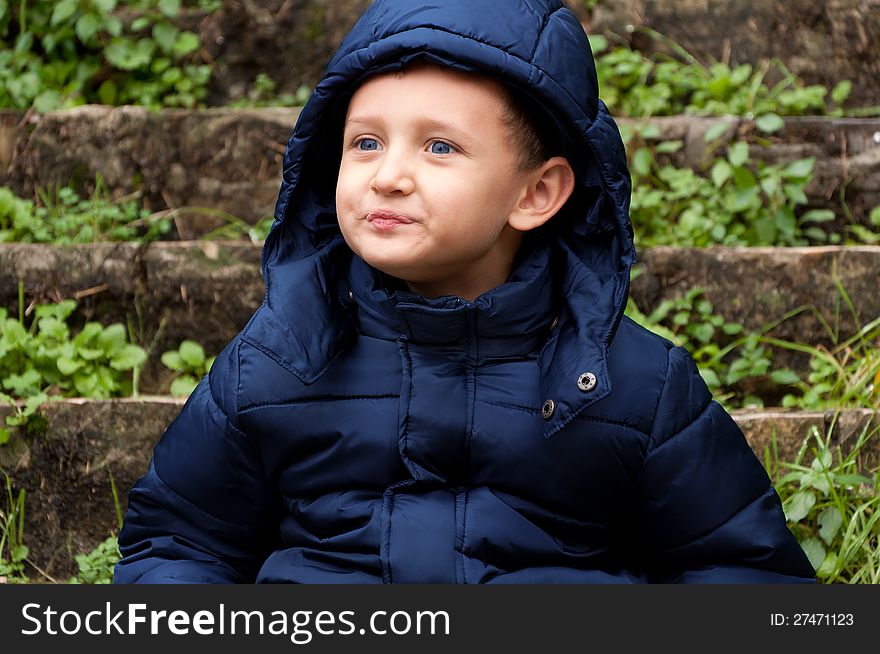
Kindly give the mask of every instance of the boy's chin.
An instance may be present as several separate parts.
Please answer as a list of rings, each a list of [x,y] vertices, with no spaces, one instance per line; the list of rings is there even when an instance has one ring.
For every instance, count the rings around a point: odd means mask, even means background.
[[[387,258],[372,256],[365,253],[356,252],[368,265],[386,275],[394,278],[404,283],[411,275],[411,267],[394,260],[390,260]]]

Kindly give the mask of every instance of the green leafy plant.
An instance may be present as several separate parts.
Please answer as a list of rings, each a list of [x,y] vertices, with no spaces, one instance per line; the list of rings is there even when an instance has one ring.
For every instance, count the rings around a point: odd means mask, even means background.
[[[270,215],[259,219],[256,223],[252,224],[233,215],[224,212],[222,216],[226,222],[224,225],[212,230],[203,236],[202,240],[232,240],[247,239],[254,243],[258,243],[265,240],[274,221],[274,217]]]
[[[67,320],[76,308],[76,301],[66,300],[58,304],[36,305],[34,312],[35,316],[30,325],[26,326],[22,310],[18,319],[9,318],[7,310],[0,308],[0,391],[0,400],[27,399],[50,395],[91,397],[99,399],[132,394],[132,371],[140,367],[146,358],[144,350],[138,346],[128,343],[125,327],[117,323],[106,327],[96,322],[88,322],[77,334],[72,335]]]
[[[839,296],[847,307],[857,327],[856,332],[844,339],[840,339],[839,330],[832,327],[827,318],[814,308],[815,315],[826,331],[833,347],[803,345],[778,339],[763,337],[763,341],[773,346],[800,352],[810,355],[810,371],[806,382],[799,378],[789,380],[790,388],[801,391],[801,395],[790,393],[781,398],[784,407],[807,409],[823,408],[830,403],[837,407],[865,407],[880,409],[880,316],[864,325],[860,324],[859,315],[848,293],[834,270],[832,277]]]
[[[300,85],[294,94],[277,94],[277,86],[275,81],[263,72],[257,74],[255,79],[246,96],[233,102],[229,106],[234,108],[251,107],[286,106],[290,107],[306,105],[312,91],[308,85]]]
[[[729,400],[735,395],[728,392],[728,388],[745,377],[763,375],[772,363],[765,355],[763,349],[756,350],[752,343],[754,337],[746,337],[737,351],[738,356],[731,361],[726,361],[722,355],[722,346],[733,337],[745,332],[741,324],[727,322],[719,315],[715,315],[713,305],[704,295],[704,289],[697,287],[688,290],[683,296],[663,300],[647,315],[642,313],[630,297],[625,314],[678,345],[686,348],[697,363],[699,371],[707,385],[719,401]],[[749,396],[742,401],[755,404],[756,398]]]
[[[849,80],[842,81],[830,92],[831,106],[826,106],[828,91],[821,85],[804,85],[776,58],[757,65],[743,64],[732,68],[716,60],[705,65],[671,39],[642,25],[638,29],[672,52],[672,56],[658,51],[648,56],[624,46],[612,47],[606,36],[596,35],[589,38],[595,56],[602,98],[615,115],[638,117],[683,114],[763,116],[768,114],[785,115],[824,114],[843,115],[842,107],[853,87]],[[771,86],[767,82],[771,72],[780,80]]]
[[[114,567],[121,557],[118,547],[117,537],[114,533],[106,539],[91,551],[85,554],[79,554],[75,556],[79,572],[67,581],[71,584],[112,584]],[[119,500],[118,491],[112,473],[108,473],[117,521],[117,525],[120,530],[123,523],[122,509]]]
[[[133,241],[148,242],[159,238],[171,230],[172,220],[163,214],[155,215],[139,207],[134,199],[111,200],[105,182],[99,177],[92,198],[82,200],[74,190],[68,187],[40,190],[38,194],[43,204],[35,206],[33,202],[18,197],[8,188],[0,186],[0,242],[67,243],[83,243],[101,241]]]
[[[95,102],[106,104],[138,104],[153,107],[195,107],[203,101],[211,74],[211,67],[198,62],[199,39],[196,34],[179,28],[173,23],[181,8],[181,0],[137,0],[126,4],[124,13],[116,0],[31,0],[27,2],[0,1],[0,106],[24,109],[32,106],[42,112]]]
[[[75,559],[78,567],[78,573],[67,581],[72,584],[112,584],[114,567],[121,558],[118,548],[117,536],[110,536],[89,553],[76,555]]]
[[[223,224],[202,235],[200,240],[250,240],[253,244],[263,241],[268,234],[274,219],[271,215],[262,217],[255,223],[251,223],[221,209],[206,207],[190,207],[186,206],[163,211],[155,215],[175,220],[182,214],[185,215],[192,214],[208,216],[222,220]]]
[[[24,428],[26,432],[31,431],[40,431],[45,424],[39,414],[39,407],[52,399],[45,393],[39,393],[26,399],[23,403],[4,393],[0,392],[0,400],[12,404],[15,413],[6,417],[6,427],[0,427],[0,445],[5,445],[10,439],[10,427]]]
[[[854,237],[857,242],[861,242],[872,245],[876,245],[880,244],[880,206],[876,207],[869,212],[868,219],[870,224],[874,229],[861,224],[853,217],[846,204],[842,199],[842,205],[844,208],[844,212],[850,220],[850,224],[847,227]],[[845,185],[841,187],[841,199],[845,191]]]
[[[0,576],[6,583],[13,582],[27,582],[27,578],[24,573],[25,565],[29,552],[28,548],[23,544],[24,524],[24,509],[25,493],[22,488],[16,496],[13,491],[11,479],[8,474],[4,474],[5,482],[6,510],[0,509]]]
[[[716,315],[702,288],[692,288],[680,297],[664,300],[649,313],[643,313],[630,297],[625,314],[680,346],[688,349],[698,366],[700,373],[717,400],[729,409],[751,406],[764,407],[764,398],[772,398],[786,408],[825,410],[844,407],[880,408],[880,316],[861,327],[855,305],[833,269],[832,276],[840,301],[846,305],[857,327],[854,333],[845,338],[840,337],[838,314],[830,320],[813,305],[801,305],[754,331],[747,332],[741,325],[726,322],[721,316]],[[796,342],[769,336],[774,328],[804,312],[810,312],[824,328],[832,347]],[[809,356],[810,373],[805,374],[775,364],[781,351],[794,352]],[[643,270],[638,267],[633,270],[633,278]]]
[[[206,357],[203,347],[195,341],[189,340],[183,340],[177,350],[168,350],[160,358],[164,366],[176,373],[170,387],[171,394],[176,397],[184,397],[190,394],[204,375],[208,373],[216,357]]]
[[[799,159],[786,164],[773,165],[750,157],[750,145],[744,141],[727,144],[723,155],[716,156],[704,170],[697,170],[659,163],[657,156],[674,152],[682,146],[681,141],[666,141],[651,147],[646,142],[659,134],[655,125],[642,127],[639,134],[623,132],[630,144],[633,190],[631,202],[631,217],[638,242],[642,245],[672,245],[690,247],[756,245],[801,246],[816,243],[838,243],[842,236],[825,232],[816,224],[834,220],[833,211],[813,210],[798,213],[798,207],[807,202],[806,188],[812,177],[815,158]],[[713,132],[706,136],[715,143],[709,149],[716,152],[723,147]]]
[[[769,450],[765,453],[766,465],[782,500],[786,518],[821,580],[827,583],[880,583],[880,485],[880,474],[876,470],[866,475],[857,465],[868,450],[876,451],[880,426],[872,426],[878,416],[875,412],[874,420],[866,423],[853,447],[845,457],[839,447],[832,447],[831,442],[837,413],[824,439],[814,426],[802,443],[795,462],[778,464],[772,461]],[[808,447],[815,456],[809,465],[803,464]],[[775,436],[773,446],[773,459],[777,458]]]

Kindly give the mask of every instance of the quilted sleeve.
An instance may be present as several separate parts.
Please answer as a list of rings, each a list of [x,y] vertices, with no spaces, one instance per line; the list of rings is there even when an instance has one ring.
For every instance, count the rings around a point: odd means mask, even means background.
[[[237,347],[232,343],[217,358],[209,376],[204,377],[155,448],[149,470],[130,491],[127,511],[118,540],[122,559],[115,568],[114,583],[251,583],[270,550],[278,524],[273,518],[272,499],[256,445],[238,429],[228,415],[234,414],[237,385]]]
[[[786,524],[779,497],[763,467],[734,420],[712,397],[689,353],[683,347],[670,348],[666,379],[660,396],[642,470],[635,489],[639,527],[644,538],[648,580],[657,583],[816,583],[815,571]]]

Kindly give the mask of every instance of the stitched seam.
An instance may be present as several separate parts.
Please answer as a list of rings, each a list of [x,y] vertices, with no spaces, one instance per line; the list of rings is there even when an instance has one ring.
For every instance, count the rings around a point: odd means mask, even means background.
[[[529,63],[534,64],[534,57],[544,35],[545,29],[554,16],[561,8],[561,7],[553,11],[544,18],[532,51],[529,56]]]
[[[621,322],[625,322],[640,331],[644,334],[650,336],[659,343],[664,344],[668,350],[676,346],[670,340],[650,330],[629,316],[625,315],[621,318]]]
[[[660,402],[667,384],[670,364],[670,352],[672,348],[667,351],[667,364],[666,371],[664,375],[664,384],[658,393],[654,408],[652,415],[651,424],[653,425],[656,419],[657,414],[659,410]],[[645,435],[647,435],[650,440],[650,433],[649,433]]]
[[[272,360],[282,368],[291,372],[305,383],[312,383],[323,375],[336,361],[342,354],[346,348],[342,347],[327,361],[326,365],[319,370],[311,377],[280,357],[270,350],[259,344],[255,341],[243,337],[242,340],[246,342]]]
[[[471,317],[473,328],[470,335],[471,347],[471,355],[468,359],[465,378],[466,390],[466,396],[468,400],[468,409],[464,458],[465,464],[465,473],[466,484],[470,482],[471,449],[475,420],[476,390],[477,392],[476,370],[480,360],[478,314],[473,310]]]
[[[403,339],[401,342],[401,352],[403,356],[409,381],[408,387],[408,394],[401,439],[402,437],[402,453],[404,457],[409,458],[408,447],[408,430],[409,426],[410,410],[412,402],[413,388],[414,383],[413,376],[412,362],[407,342]]]
[[[248,438],[247,434],[236,426],[232,424],[227,421],[227,428],[231,431],[237,436],[241,438]]]
[[[573,419],[577,421],[593,422],[601,424],[609,424],[633,431],[643,436],[649,436],[649,434],[629,424],[622,421],[604,418],[589,416],[584,416],[580,414]],[[499,401],[476,400],[485,404],[507,408],[522,411],[536,416],[540,414],[540,411],[536,409]]]
[[[526,412],[533,415],[538,415],[541,411],[530,407],[526,407],[505,402],[485,400],[477,399],[476,401],[489,405],[498,406]]]
[[[653,425],[655,424],[660,403],[670,383],[670,376],[669,372],[671,367],[671,358],[674,347],[667,350],[667,356],[666,369],[664,373],[664,382],[658,395],[657,401],[651,421],[652,429],[653,432]],[[646,457],[652,451],[653,439],[649,434],[648,447],[646,453]]]
[[[157,578],[162,579],[170,579],[178,583],[182,582],[191,583],[214,583],[214,578],[210,577],[206,574],[194,574],[182,576],[175,570],[178,559],[165,559],[163,563],[143,572],[136,577],[138,581],[149,574],[151,578],[156,579],[156,572],[169,567],[173,573],[164,572]],[[219,568],[224,572],[232,572],[236,579],[243,580],[245,577],[232,567],[220,561],[208,561],[202,563]]]
[[[693,420],[661,443],[650,449],[650,450],[646,455],[646,459],[668,443],[674,440],[678,436],[692,427],[711,407],[715,400],[710,400],[707,404]]]
[[[731,520],[754,504],[758,502],[765,496],[772,485],[769,485],[762,489],[760,493],[719,523],[708,529],[684,543],[661,551],[665,554],[673,554],[680,550],[690,546],[721,528]],[[767,529],[762,538],[759,544],[763,544],[767,537],[772,526],[772,522],[768,521]]]
[[[387,575],[389,584],[393,582],[393,578],[391,562],[391,544],[392,516],[394,507],[395,497],[394,493],[391,493],[389,497],[388,510],[388,526],[386,532]]]
[[[192,508],[211,519],[238,530],[244,531],[264,526],[259,523],[255,523],[251,525],[244,525],[238,522],[231,522],[214,515],[197,505],[181,494],[163,480],[159,474],[158,469],[154,467],[155,475],[158,481],[175,496]]]
[[[231,431],[237,436],[247,439],[247,435],[232,421],[227,413],[214,396],[214,390],[212,382],[212,378],[209,373],[207,376],[208,392],[208,397],[213,404],[217,408],[224,419],[225,428],[224,429],[224,437]],[[236,418],[238,417],[237,410],[236,412]],[[240,371],[239,374],[238,372],[240,380]]]
[[[293,399],[281,402],[270,402],[253,404],[242,408],[239,413],[242,414],[265,408],[291,406],[305,404],[368,400],[387,399],[394,399],[400,396],[396,394],[385,394],[381,395],[361,395],[339,396],[322,396],[318,397]]]
[[[464,584],[468,584],[465,560],[465,548],[467,532],[467,521],[469,497],[469,489],[464,489],[464,499],[462,513],[462,532],[460,552],[460,556],[462,575],[462,580]]]
[[[579,415],[574,418],[577,421],[593,422],[612,425],[627,429],[635,432],[643,436],[649,437],[649,434],[642,430],[622,421],[604,418]]]
[[[248,344],[272,360],[281,367],[294,373],[299,378],[303,381],[306,377],[304,373],[291,364],[283,360],[271,350],[243,335],[242,341]]]
[[[655,422],[660,402],[669,383],[669,373],[671,354],[672,348],[667,351],[667,363],[666,370],[664,374],[664,382],[658,395],[657,401],[651,421],[652,429]],[[649,434],[642,464],[638,472],[634,477],[632,487],[635,488],[639,483],[645,468],[649,455],[653,450],[651,447],[651,436]]]
[[[236,348],[236,361],[237,381],[234,399],[236,419],[234,424],[231,425],[239,435],[244,436],[244,432],[241,431],[238,426],[238,418],[240,414],[240,408],[241,378],[241,340],[238,341]]]

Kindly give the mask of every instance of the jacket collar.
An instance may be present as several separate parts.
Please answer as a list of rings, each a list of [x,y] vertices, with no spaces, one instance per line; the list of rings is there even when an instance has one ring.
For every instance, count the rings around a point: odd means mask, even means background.
[[[352,257],[348,278],[353,300],[355,322],[359,331],[369,336],[392,340],[403,338],[413,343],[436,345],[445,349],[469,351],[481,359],[502,356],[517,356],[536,351],[547,341],[560,308],[560,281],[552,262],[549,246],[542,242],[526,243],[505,283],[479,296],[472,302],[453,296],[446,296],[429,299],[410,291],[396,281],[371,267],[356,255]]]
[[[591,404],[610,394],[613,383],[608,373],[607,350],[621,319],[629,290],[629,266],[613,273],[589,267],[562,239],[541,246],[522,258],[507,282],[467,304],[450,297],[428,300],[408,291],[388,289],[376,271],[354,256],[340,238],[308,259],[288,263],[286,274],[279,276],[280,287],[267,295],[261,319],[253,318],[242,338],[267,354],[306,384],[314,383],[330,366],[357,329],[380,338],[401,338],[459,347],[463,339],[475,337],[482,356],[501,356],[531,352],[540,347],[538,358],[542,399],[553,401],[554,410],[545,422],[544,436],[552,437]],[[587,372],[595,376],[595,384],[587,390],[579,382]],[[283,304],[274,300],[285,297]]]

